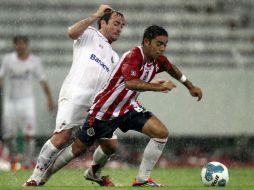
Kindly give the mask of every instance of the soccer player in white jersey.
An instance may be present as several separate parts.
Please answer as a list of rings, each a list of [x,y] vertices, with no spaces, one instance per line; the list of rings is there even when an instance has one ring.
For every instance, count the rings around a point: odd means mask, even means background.
[[[42,66],[40,58],[30,53],[28,48],[29,44],[27,36],[18,35],[20,36],[14,36],[13,41],[16,51],[11,53],[6,54],[3,58],[0,70],[0,84],[4,89],[4,99],[3,132],[3,138],[6,146],[9,150],[11,157],[11,170],[16,170],[16,136],[19,128],[23,131],[24,137],[24,161],[22,166],[24,169],[33,167],[32,164],[34,156],[35,143],[36,125],[36,117],[33,87],[33,80],[35,79],[39,81],[47,98],[49,111],[52,111],[54,107],[52,96],[46,79],[46,75]]]
[[[92,145],[94,141],[103,138],[111,138],[115,129],[119,127],[124,132],[132,129],[150,136],[150,140],[145,149],[143,157],[136,180],[131,184],[134,186],[148,186],[157,187],[161,185],[153,180],[150,176],[151,172],[161,155],[168,138],[168,129],[157,117],[150,112],[144,109],[137,100],[139,93],[145,91],[167,92],[176,87],[172,81],[162,80],[155,83],[151,81],[157,73],[166,72],[174,78],[178,80],[188,89],[190,94],[194,97],[198,97],[198,102],[202,97],[202,90],[198,87],[193,85],[182,73],[175,65],[170,62],[164,54],[168,40],[168,35],[165,29],[156,25],[152,25],[146,29],[144,33],[142,45],[132,49],[124,54],[107,84],[96,96],[86,121],[73,144],[69,146],[58,156],[52,169],[52,174],[75,157],[86,151],[88,147]],[[92,170],[101,169],[100,164],[104,167],[106,160],[97,160],[97,167]],[[85,173],[86,177],[91,171],[90,169]]]
[[[124,17],[122,13],[113,10],[110,6],[102,4],[95,13],[87,18],[77,22],[72,26],[68,28],[68,36],[74,40],[73,49],[73,60],[71,68],[62,86],[59,97],[58,111],[56,121],[56,127],[53,136],[46,142],[42,148],[38,158],[37,163],[32,175],[23,186],[37,186],[43,184],[42,178],[46,171],[56,158],[58,154],[63,148],[67,146],[72,137],[74,131],[83,125],[87,112],[92,103],[94,97],[105,84],[119,61],[119,58],[116,52],[111,48],[111,43],[117,40],[120,35],[125,23]],[[106,158],[113,153],[112,151],[99,146],[98,149],[101,150]],[[98,176],[98,180],[102,180],[102,183],[107,186],[109,182],[106,177]],[[99,30],[96,29],[90,26],[97,19]],[[106,141],[103,145],[108,143]],[[111,141],[116,141],[116,139]]]

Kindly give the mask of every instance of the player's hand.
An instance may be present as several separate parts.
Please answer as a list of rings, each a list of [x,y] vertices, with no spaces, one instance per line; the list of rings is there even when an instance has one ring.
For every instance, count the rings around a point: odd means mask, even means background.
[[[193,86],[193,87],[189,89],[190,94],[194,97],[198,97],[197,101],[200,101],[202,99],[202,95],[203,95],[202,91],[199,87]]]
[[[164,80],[166,81],[162,81],[161,85],[166,88],[164,89],[166,90],[162,90],[161,92],[165,93],[169,93],[167,92],[170,91],[174,88],[176,88],[176,86],[173,82],[169,80]]]
[[[109,5],[101,4],[96,13],[95,14],[96,17],[99,18],[103,16],[105,12],[105,11],[109,10],[113,10],[112,9]]]

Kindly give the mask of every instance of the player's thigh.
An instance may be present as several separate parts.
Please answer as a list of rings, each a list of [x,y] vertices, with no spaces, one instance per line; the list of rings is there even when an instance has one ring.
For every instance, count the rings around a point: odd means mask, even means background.
[[[58,133],[64,130],[82,126],[84,122],[87,115],[87,110],[90,108],[88,107],[89,106],[76,104],[66,99],[59,101],[58,111],[57,113],[56,122],[56,126],[54,132],[54,133]]]
[[[168,130],[166,126],[155,116],[153,114],[153,116],[149,118],[142,129],[142,133],[146,134],[147,135],[152,138],[167,138],[168,136]]]
[[[35,136],[36,130],[36,116],[35,103],[33,99],[31,98],[26,98],[28,99],[23,99],[23,100],[18,102],[18,104],[17,109],[18,107],[17,113],[18,111],[20,116],[18,123],[19,123],[19,127],[22,129],[25,136],[31,136],[29,137]]]
[[[3,118],[2,127],[2,134],[4,139],[13,138],[16,136],[17,128],[17,121],[16,121],[19,116],[17,115],[16,111],[16,107],[15,103],[9,101],[5,101],[4,106]]]

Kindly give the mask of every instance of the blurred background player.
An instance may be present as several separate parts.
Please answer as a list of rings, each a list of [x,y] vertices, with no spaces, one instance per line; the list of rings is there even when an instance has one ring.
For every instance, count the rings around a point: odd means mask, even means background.
[[[73,49],[73,61],[72,66],[62,86],[59,99],[55,130],[53,136],[44,144],[38,157],[37,163],[32,175],[23,186],[34,186],[41,185],[41,180],[44,173],[57,156],[60,151],[65,147],[66,147],[74,134],[76,129],[83,125],[87,112],[91,105],[94,97],[97,93],[105,84],[119,61],[119,57],[115,51],[111,48],[111,43],[117,40],[121,33],[125,23],[124,17],[122,13],[115,11],[108,5],[100,5],[97,11],[92,15],[85,19],[79,21],[70,27],[69,26],[68,33],[69,37],[74,40]],[[94,21],[98,21],[98,30],[90,26]],[[106,158],[113,153],[108,148],[104,155]]]
[[[53,174],[75,157],[83,153],[97,140],[99,143],[101,139],[108,139],[109,142],[114,135],[114,131],[119,127],[124,132],[130,130],[134,130],[143,133],[151,138],[144,151],[143,157],[138,174],[132,184],[133,186],[152,187],[158,187],[162,185],[150,178],[151,172],[159,159],[167,142],[169,133],[167,128],[155,115],[150,112],[145,110],[137,100],[140,92],[149,91],[161,92],[165,93],[176,87],[172,81],[163,80],[159,81],[151,82],[155,75],[162,72],[167,72],[169,75],[178,80],[188,89],[191,96],[197,97],[199,102],[202,97],[202,90],[198,87],[192,84],[175,65],[170,62],[164,54],[168,41],[168,34],[165,29],[156,25],[152,25],[145,30],[143,37],[142,45],[134,48],[124,54],[105,87],[97,94],[91,107],[86,121],[78,135],[78,137],[73,144],[64,149],[58,157],[51,168],[51,174]],[[97,172],[100,171],[107,161],[104,156],[95,150],[93,164],[85,173],[86,178],[103,186],[102,180],[98,180]],[[112,148],[108,144],[104,144],[104,148]]]
[[[29,46],[29,41],[27,36],[19,35],[13,38],[14,47],[16,51],[5,55],[2,60],[0,71],[0,86],[4,88],[4,96],[3,121],[2,130],[4,143],[9,151],[11,162],[11,170],[16,170],[16,159],[17,154],[16,145],[16,140],[18,129],[22,130],[24,137],[23,168],[33,168],[32,164],[34,156],[36,128],[36,114],[33,87],[33,82],[35,79],[39,81],[44,92],[47,98],[47,102],[49,111],[53,111],[54,105],[52,97],[46,77],[40,58],[30,53],[28,48]]]

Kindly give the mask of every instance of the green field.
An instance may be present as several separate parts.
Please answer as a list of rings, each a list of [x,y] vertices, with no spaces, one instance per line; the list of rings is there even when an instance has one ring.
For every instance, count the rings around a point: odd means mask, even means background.
[[[168,186],[161,189],[180,190],[204,190],[217,188],[221,189],[222,188],[226,190],[254,190],[254,168],[229,168],[230,179],[227,187],[205,187],[201,184],[200,177],[200,168],[170,168],[166,169],[155,169],[152,174],[152,177],[162,184]],[[37,187],[37,189],[46,190],[55,190],[59,189],[68,190],[79,190],[104,189],[106,188],[100,187],[96,184],[92,184],[92,182],[84,180],[83,175],[83,169],[63,169],[58,173],[50,179],[48,183],[42,187]],[[110,175],[112,179],[117,186],[112,189],[122,189],[120,190],[134,189],[130,185],[135,176],[137,172],[137,168],[129,168],[127,169],[106,169],[103,174]],[[0,171],[0,190],[19,189],[25,189],[20,185],[28,178],[32,171],[19,171],[15,173],[11,172],[4,172]],[[152,187],[147,189],[153,189]]]

